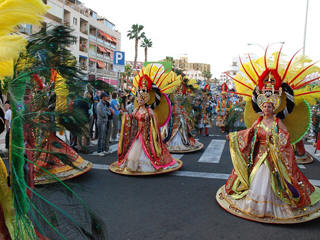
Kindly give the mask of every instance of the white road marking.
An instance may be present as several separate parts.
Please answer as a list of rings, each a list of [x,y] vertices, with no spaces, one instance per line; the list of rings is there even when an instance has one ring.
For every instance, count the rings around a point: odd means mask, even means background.
[[[201,178],[218,179],[228,179],[228,178],[230,174],[216,173],[200,172],[182,171],[177,171],[170,174],[176,176],[193,177]]]
[[[309,144],[305,144],[305,150],[311,155],[312,155],[313,158],[319,161],[320,161],[320,157],[316,156],[314,152],[315,150],[315,148],[311,145]]]
[[[177,159],[181,159],[184,155],[185,154],[171,154],[173,158]]]
[[[221,156],[225,146],[226,140],[213,139],[208,146],[198,161],[198,162],[213,163],[219,163],[220,161]]]
[[[106,170],[108,170],[109,169],[109,165],[103,164],[97,164],[93,163],[93,169]]]
[[[118,151],[118,144],[114,144],[110,146],[109,151],[112,153]]]
[[[298,167],[301,169],[306,169],[306,167],[304,165],[298,164]]]
[[[320,186],[320,180],[316,180],[310,179],[309,180],[312,185]]]
[[[215,173],[201,172],[183,171],[177,171],[169,174],[169,175],[185,177],[206,178],[204,179],[214,179],[227,180],[230,175],[231,174],[219,173]],[[109,165],[103,164],[93,164],[93,169],[102,170],[107,170],[109,169]],[[317,186],[320,186],[320,180],[309,179],[310,183]]]

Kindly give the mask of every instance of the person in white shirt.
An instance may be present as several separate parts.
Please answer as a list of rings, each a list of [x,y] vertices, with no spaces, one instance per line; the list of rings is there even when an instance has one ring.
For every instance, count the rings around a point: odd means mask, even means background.
[[[5,126],[6,130],[5,143],[5,147],[8,151],[9,147],[9,138],[11,123],[11,117],[12,113],[11,108],[9,101],[6,101],[5,104]]]

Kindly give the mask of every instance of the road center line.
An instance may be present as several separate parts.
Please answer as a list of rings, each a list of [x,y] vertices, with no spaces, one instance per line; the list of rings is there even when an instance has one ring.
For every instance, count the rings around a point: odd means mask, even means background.
[[[93,163],[93,169],[106,170],[108,170],[109,169],[109,165],[103,164],[99,164]]]
[[[298,164],[298,167],[301,169],[305,169],[307,168],[303,165],[302,164]]]
[[[213,163],[219,163],[221,158],[221,156],[225,146],[226,140],[217,139],[213,139],[208,146],[198,161],[198,162]]]
[[[171,175],[177,176],[190,177],[204,178],[215,179],[224,179],[224,180],[228,179],[228,178],[230,174],[216,173],[200,172],[182,171],[177,171],[170,174]]]
[[[216,179],[227,180],[230,174],[220,173],[215,173],[201,172],[183,171],[177,171],[169,174],[168,175],[178,176],[185,177],[192,177],[210,179]],[[93,169],[102,170],[107,170],[109,169],[109,165],[103,164],[95,164],[94,162],[93,167]],[[320,180],[309,179],[310,183],[317,186],[320,186]]]

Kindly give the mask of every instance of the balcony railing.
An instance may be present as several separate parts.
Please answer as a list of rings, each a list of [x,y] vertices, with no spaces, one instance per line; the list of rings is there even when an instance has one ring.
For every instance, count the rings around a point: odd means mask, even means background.
[[[86,47],[82,46],[80,46],[79,49],[80,51],[85,52],[87,53],[88,51]]]
[[[97,40],[96,36],[90,34],[89,37],[89,39],[96,41]]]
[[[80,28],[80,32],[84,34],[88,35],[88,30],[85,28]]]
[[[96,72],[99,74],[105,74],[103,75],[107,74],[107,70],[105,69],[100,69],[98,67]]]
[[[90,66],[89,68],[89,72],[94,73],[96,72],[96,67]]]
[[[80,63],[80,69],[84,71],[87,71],[88,68],[86,64],[84,64]]]
[[[98,55],[97,54],[95,51],[91,50],[89,50],[89,55],[94,56]]]

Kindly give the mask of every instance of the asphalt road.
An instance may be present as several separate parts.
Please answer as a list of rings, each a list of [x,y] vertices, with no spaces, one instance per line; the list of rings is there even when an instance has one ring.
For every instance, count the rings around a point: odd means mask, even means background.
[[[217,129],[213,129],[210,137],[200,137],[200,141],[206,145],[203,151],[183,155],[181,159],[185,164],[179,172],[183,173],[190,172],[195,173],[194,177],[170,174],[144,177],[135,177],[118,175],[104,169],[95,169],[66,183],[82,186],[75,189],[88,204],[105,222],[107,226],[109,240],[189,240],[236,239],[293,240],[297,239],[316,240],[320,239],[320,219],[305,223],[293,225],[271,225],[252,222],[233,216],[220,208],[215,199],[216,190],[225,183],[225,179],[218,177],[209,178],[215,173],[230,174],[232,167],[228,144],[225,144],[219,163],[208,163],[198,162],[212,139],[225,139],[224,135],[220,134]],[[320,180],[320,162],[316,161],[301,170],[307,177],[316,180]],[[115,153],[102,157],[87,155],[82,156],[96,164],[108,165],[117,160]]]

